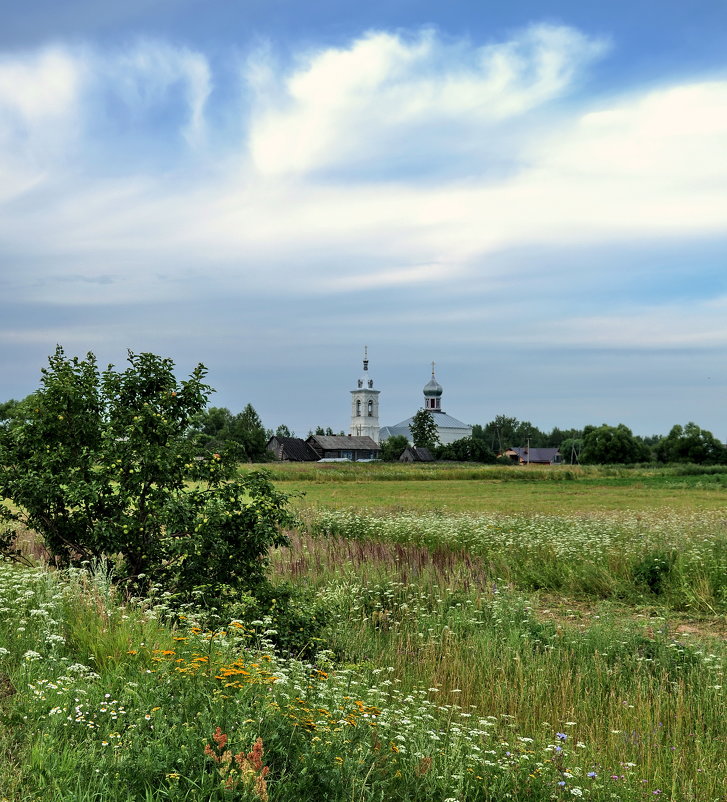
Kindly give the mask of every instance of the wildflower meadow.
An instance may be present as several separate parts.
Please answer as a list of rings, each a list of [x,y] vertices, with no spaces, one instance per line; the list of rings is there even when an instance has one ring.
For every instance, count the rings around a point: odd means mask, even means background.
[[[0,564],[0,800],[296,800],[429,800],[447,802],[515,800],[669,800],[673,802],[725,802],[727,770],[727,721],[724,690],[727,527],[718,511],[664,509],[654,517],[631,512],[518,515],[336,509],[308,508],[290,534],[290,544],[271,553],[272,587],[295,589],[317,613],[316,624],[297,619],[298,641],[281,641],[283,619],[272,614],[229,616],[230,607],[175,606],[162,586],[135,598],[114,582],[113,564],[101,562],[57,570],[35,557],[32,566]]]

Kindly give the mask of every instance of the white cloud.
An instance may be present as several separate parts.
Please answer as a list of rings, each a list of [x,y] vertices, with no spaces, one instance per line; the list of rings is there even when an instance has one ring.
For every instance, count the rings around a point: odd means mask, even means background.
[[[409,38],[382,32],[369,33],[346,48],[324,50],[310,54],[296,71],[276,82],[265,62],[267,55],[249,65],[250,84],[258,90],[260,112],[252,125],[250,138],[252,159],[263,174],[299,173],[324,168],[391,158],[391,150],[401,156],[412,149],[427,150],[428,130],[437,125],[484,125],[522,114],[564,92],[585,65],[604,52],[606,44],[566,27],[537,25],[505,43],[476,48],[463,41],[446,42],[431,30]]]
[[[670,181],[674,176],[700,181],[714,175],[727,176],[727,82],[706,82],[664,88],[610,109],[583,115],[577,135],[581,141],[579,148],[569,148],[567,156],[561,151],[568,166],[597,165],[603,172],[654,177],[660,174]]]
[[[0,201],[27,190],[42,180],[46,170],[58,161],[70,141],[76,134],[80,95],[83,87],[84,73],[82,57],[75,58],[61,48],[49,48],[36,53],[10,57],[0,57]]]
[[[604,44],[568,28],[536,26],[504,43],[477,47],[427,31],[410,37],[373,32],[342,48],[317,51],[290,73],[282,72],[267,55],[254,57],[246,70],[256,89],[247,144],[234,137],[204,148],[213,77],[205,55],[159,41],[142,41],[125,50],[61,49],[0,60],[0,119],[50,137],[58,129],[73,130],[74,144],[32,170],[17,135],[0,166],[30,198],[21,211],[6,208],[0,218],[0,236],[12,251],[28,257],[15,289],[26,297],[90,303],[193,297],[197,294],[276,292],[293,295],[444,285],[476,274],[499,289],[523,281],[506,265],[488,257],[498,251],[526,246],[553,249],[567,243],[604,243],[655,235],[673,237],[727,231],[727,117],[727,82],[703,82],[630,93],[604,100],[577,98],[542,117],[538,107],[576,86],[590,61],[603,52]],[[93,115],[103,115],[99,97],[112,98],[115,114],[140,120],[135,148],[151,143],[174,151],[180,134],[201,147],[206,156],[203,171],[183,147],[165,170],[134,170],[134,153],[126,154],[124,137],[96,138]],[[471,141],[486,140],[517,162],[517,169],[492,174],[489,158],[473,151],[466,175],[448,166],[466,131]],[[396,161],[420,135],[434,171],[426,182],[397,168]],[[381,174],[321,178],[317,170],[359,160],[389,165]],[[176,127],[158,124],[154,111],[168,108]],[[115,164],[126,157],[131,167],[121,178],[113,175]],[[87,281],[99,273],[116,277],[112,286]],[[89,147],[97,153],[95,162],[85,159]],[[511,146],[513,125],[519,126],[516,144]],[[254,160],[243,158],[248,143]],[[614,263],[613,275],[628,268]]]
[[[0,59],[0,106],[7,115],[16,111],[18,122],[31,127],[41,123],[46,123],[65,118],[73,112],[78,97],[81,80],[81,70],[78,60],[60,48],[51,48],[26,57],[6,57]]]
[[[87,172],[86,150],[89,145],[93,151],[103,144],[111,150],[118,148],[111,161],[112,166],[124,150],[124,142],[113,141],[114,120],[105,127],[109,142],[93,141],[91,131],[105,130],[99,123],[107,114],[118,114],[121,105],[129,117],[153,116],[161,106],[169,114],[169,103],[181,108],[180,135],[191,145],[203,144],[205,133],[205,108],[211,89],[211,73],[205,56],[185,48],[150,40],[141,40],[129,48],[106,52],[83,46],[55,46],[37,51],[0,56],[0,201],[12,198],[55,176],[67,179],[75,172]],[[181,95],[181,103],[174,101],[175,90]]]

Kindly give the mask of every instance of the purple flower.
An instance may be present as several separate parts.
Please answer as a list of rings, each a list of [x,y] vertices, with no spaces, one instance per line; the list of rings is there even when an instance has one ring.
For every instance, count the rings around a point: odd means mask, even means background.
[[[590,771],[592,772],[588,772],[587,775],[590,778],[595,778],[597,777],[597,773],[594,771]]]
[[[565,733],[559,732],[555,734],[557,738],[562,741],[566,741],[568,736]]]
[[[556,784],[561,787],[562,787],[566,785],[566,782],[564,781],[560,781]]]

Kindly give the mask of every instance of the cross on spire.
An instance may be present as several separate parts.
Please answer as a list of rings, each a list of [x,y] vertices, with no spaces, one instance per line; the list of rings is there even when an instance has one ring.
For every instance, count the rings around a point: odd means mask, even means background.
[[[436,362],[432,361],[432,376],[434,376],[435,370],[435,363]]]

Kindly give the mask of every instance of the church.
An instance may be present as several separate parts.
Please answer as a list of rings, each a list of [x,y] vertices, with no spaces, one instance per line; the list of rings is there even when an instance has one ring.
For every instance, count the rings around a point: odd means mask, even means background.
[[[363,375],[358,380],[356,388],[351,391],[352,404],[350,436],[369,436],[378,444],[395,435],[403,435],[411,442],[411,425],[413,416],[395,425],[379,427],[379,390],[374,388],[374,383],[369,372],[369,364],[367,348],[365,348],[363,364]],[[441,403],[444,388],[436,381],[433,362],[431,379],[423,388],[424,401],[423,408],[431,412],[436,425],[440,444],[446,445],[463,438],[471,437],[472,427],[453,417],[442,410]]]

